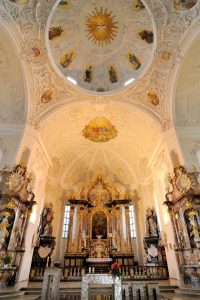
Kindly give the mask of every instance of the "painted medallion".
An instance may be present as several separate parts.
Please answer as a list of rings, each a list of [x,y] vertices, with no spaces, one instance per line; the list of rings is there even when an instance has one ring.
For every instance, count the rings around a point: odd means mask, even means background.
[[[88,125],[86,125],[82,132],[83,136],[91,141],[96,142],[107,142],[113,139],[117,136],[117,130],[116,130],[114,125],[112,125],[110,121],[107,118],[103,117],[96,117],[90,121]]]

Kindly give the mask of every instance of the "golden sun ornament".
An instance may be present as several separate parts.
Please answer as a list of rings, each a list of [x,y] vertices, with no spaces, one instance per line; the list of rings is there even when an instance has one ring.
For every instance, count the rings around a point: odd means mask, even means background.
[[[112,15],[112,11],[108,13],[107,9],[103,10],[102,6],[100,10],[99,11],[96,7],[95,9],[87,18],[86,23],[87,29],[86,29],[88,37],[94,44],[98,43],[98,44],[103,46],[104,42],[106,45],[109,44],[115,39],[118,27],[118,25],[117,27],[118,22],[114,21],[115,15]]]

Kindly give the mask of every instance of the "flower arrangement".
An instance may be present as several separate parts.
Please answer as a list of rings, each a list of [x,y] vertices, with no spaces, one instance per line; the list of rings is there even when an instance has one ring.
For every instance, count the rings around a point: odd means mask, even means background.
[[[114,260],[111,266],[111,273],[114,278],[119,277],[121,276],[120,267],[120,265]]]

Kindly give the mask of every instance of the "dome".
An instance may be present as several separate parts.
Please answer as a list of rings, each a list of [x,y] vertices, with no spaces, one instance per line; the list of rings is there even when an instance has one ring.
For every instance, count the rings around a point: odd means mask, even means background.
[[[73,1],[67,0],[61,0],[55,7],[49,19],[49,26],[47,34],[47,46],[51,62],[59,75],[65,78],[71,84],[81,89],[95,94],[110,93],[121,90],[131,84],[147,70],[151,63],[155,47],[155,36],[153,23],[148,8],[140,0],[129,0],[125,1],[119,0],[88,0],[83,2],[82,0]]]

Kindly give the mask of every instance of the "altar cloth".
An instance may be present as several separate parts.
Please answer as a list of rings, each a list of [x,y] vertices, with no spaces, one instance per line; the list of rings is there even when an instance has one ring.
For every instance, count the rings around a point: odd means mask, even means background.
[[[99,263],[112,262],[112,258],[88,258],[87,257],[86,262],[91,263]]]
[[[91,284],[106,285],[112,285],[113,287],[113,299],[116,300],[122,300],[122,293],[121,278],[117,277],[113,277],[112,275],[106,274],[87,274],[82,277],[81,292],[81,300],[88,300],[89,298],[89,287]]]

